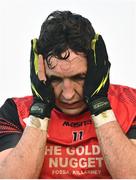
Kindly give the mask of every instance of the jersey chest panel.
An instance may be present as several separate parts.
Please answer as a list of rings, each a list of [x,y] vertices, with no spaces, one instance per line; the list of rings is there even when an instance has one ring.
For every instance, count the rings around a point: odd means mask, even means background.
[[[106,168],[103,157],[102,156],[101,151],[96,138],[95,138],[88,140],[80,145],[80,144],[76,145],[68,146],[59,145],[59,144],[56,145],[52,143],[48,143],[46,147],[45,158],[40,178],[50,179],[48,178],[57,179],[68,179],[79,178],[83,179],[94,178],[111,178]]]

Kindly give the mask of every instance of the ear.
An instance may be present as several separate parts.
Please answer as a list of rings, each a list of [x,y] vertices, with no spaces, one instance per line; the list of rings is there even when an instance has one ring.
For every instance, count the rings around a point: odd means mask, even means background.
[[[44,60],[42,55],[39,55],[38,58],[38,77],[40,81],[46,81],[45,69],[45,65]]]

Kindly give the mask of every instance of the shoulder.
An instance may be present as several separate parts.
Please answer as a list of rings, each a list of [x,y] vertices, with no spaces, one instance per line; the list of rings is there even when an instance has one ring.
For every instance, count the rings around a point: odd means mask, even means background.
[[[21,98],[15,97],[11,99],[14,101],[14,102],[16,106],[18,111],[20,111],[24,110],[25,113],[25,110],[29,109],[32,103],[33,99],[33,97],[31,96],[26,96],[24,97],[19,97]]]
[[[2,106],[1,105],[0,112],[0,119],[4,119],[10,121],[18,122],[19,121],[24,128],[24,124],[22,120],[27,117],[29,116],[29,109],[32,103],[33,97],[31,96],[26,96],[24,97],[20,97],[8,98]]]
[[[16,105],[17,110],[19,118],[19,120],[22,126],[25,127],[25,123],[24,123],[23,119],[27,118],[29,115],[29,110],[33,100],[33,96],[24,96],[26,97],[17,98],[13,98],[13,100]]]
[[[117,85],[111,84],[109,90],[108,94],[109,94],[110,97],[115,97],[122,102],[131,103],[132,105],[136,106],[136,89],[131,87],[121,85]]]
[[[136,89],[127,86],[119,85],[115,85],[111,84],[109,90],[108,95],[109,101],[110,99],[111,106],[116,116],[119,123],[125,132],[127,132],[130,127],[136,116]]]
[[[11,98],[7,99],[0,109],[0,151],[3,151],[7,149],[15,147],[22,135],[24,127],[22,122],[23,122],[21,118],[23,118],[23,116],[26,116],[29,108],[30,103],[31,105],[32,98],[27,96],[28,97],[18,98]],[[4,155],[3,153],[2,156]]]

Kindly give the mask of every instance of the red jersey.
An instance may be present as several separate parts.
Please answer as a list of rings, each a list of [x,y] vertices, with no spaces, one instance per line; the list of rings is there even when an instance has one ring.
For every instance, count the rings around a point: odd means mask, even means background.
[[[73,179],[77,178],[82,179],[102,178],[106,179],[111,177],[106,168],[104,161],[97,138],[94,125],[93,125],[90,112],[85,112],[82,114],[74,116],[68,116],[61,112],[56,109],[53,109],[51,115],[51,119],[49,123],[48,136],[45,154],[45,158],[40,176],[39,178],[50,179],[50,178],[55,179]],[[125,86],[111,85],[108,94],[109,101],[117,119],[117,120],[121,127],[123,132],[127,133],[136,117],[136,90]],[[28,97],[20,98],[13,98],[16,105],[20,122],[23,128],[25,128],[25,123],[23,119],[29,116],[29,109],[32,103],[32,97]]]

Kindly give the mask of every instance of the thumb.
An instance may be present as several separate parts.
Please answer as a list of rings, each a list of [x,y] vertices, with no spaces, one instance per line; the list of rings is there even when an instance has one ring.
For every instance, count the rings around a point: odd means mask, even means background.
[[[40,81],[46,81],[45,69],[45,65],[44,60],[42,55],[39,55],[38,58],[38,77]]]

